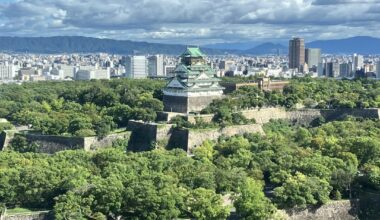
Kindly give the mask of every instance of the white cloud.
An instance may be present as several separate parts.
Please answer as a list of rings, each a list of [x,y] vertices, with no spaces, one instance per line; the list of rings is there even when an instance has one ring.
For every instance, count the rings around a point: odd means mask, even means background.
[[[264,1],[250,0],[191,0],[63,0],[20,0],[0,5],[0,32],[4,35],[35,36],[70,35],[77,35],[160,42],[185,43],[201,43],[230,41],[261,41],[275,39],[279,40],[288,38],[295,35],[302,36],[310,40],[330,38],[338,38],[359,35],[370,35],[380,37],[380,26],[377,22],[380,18],[380,0],[268,0]]]

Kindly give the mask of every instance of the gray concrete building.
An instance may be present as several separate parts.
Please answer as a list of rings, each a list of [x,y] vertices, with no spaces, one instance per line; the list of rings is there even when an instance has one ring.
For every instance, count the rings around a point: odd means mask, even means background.
[[[318,65],[321,61],[321,49],[317,48],[307,48],[305,51],[305,61],[308,65],[309,68],[317,67]]]
[[[148,75],[151,76],[163,76],[165,75],[164,68],[164,56],[162,55],[153,55],[155,56],[150,56],[148,59]]]

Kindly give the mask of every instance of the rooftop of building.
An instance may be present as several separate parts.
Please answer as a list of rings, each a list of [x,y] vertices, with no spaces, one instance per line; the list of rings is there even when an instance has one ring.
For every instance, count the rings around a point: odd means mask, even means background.
[[[187,50],[180,56],[183,57],[205,57],[205,56],[202,52],[199,47],[187,47]]]

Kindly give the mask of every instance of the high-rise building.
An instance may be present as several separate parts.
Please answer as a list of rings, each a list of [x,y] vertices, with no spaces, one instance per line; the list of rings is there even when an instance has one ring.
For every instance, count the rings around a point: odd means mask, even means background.
[[[155,56],[150,56],[148,59],[148,75],[151,76],[164,76],[165,72],[164,71],[164,59],[163,55],[153,55]]]
[[[125,63],[124,63],[126,71],[126,77],[131,78],[146,78],[148,75],[148,67],[147,60],[145,56],[129,56],[122,60],[125,60]]]
[[[361,69],[363,67],[364,63],[364,59],[362,55],[354,54],[353,53],[352,64],[352,73],[353,73],[352,75],[354,76],[356,71]]]
[[[308,65],[309,68],[317,67],[318,65],[321,61],[321,49],[317,48],[307,48],[305,51],[305,61]]]
[[[294,69],[298,69],[300,70],[303,66],[305,62],[305,48],[304,39],[300,38],[293,38],[293,39],[289,41],[289,68]]]
[[[349,77],[351,72],[351,68],[350,63],[341,63],[340,66],[340,76],[343,77]]]
[[[324,77],[325,75],[325,63],[319,63],[317,69],[318,77]]]
[[[340,64],[336,62],[330,62],[326,64],[326,76],[329,77],[333,77],[335,78],[340,76]]]
[[[380,79],[380,62],[379,60],[376,64],[376,78]]]

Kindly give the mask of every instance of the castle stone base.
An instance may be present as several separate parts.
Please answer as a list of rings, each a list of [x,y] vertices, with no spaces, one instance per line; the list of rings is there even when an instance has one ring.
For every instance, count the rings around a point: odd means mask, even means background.
[[[206,96],[192,97],[188,97],[174,96],[164,95],[164,100],[163,98],[164,106],[164,111],[167,112],[190,113],[188,112],[199,112],[208,106],[213,100],[222,98],[220,97],[222,96]]]

